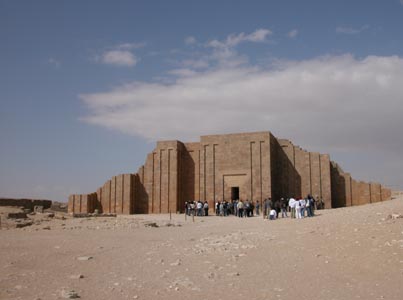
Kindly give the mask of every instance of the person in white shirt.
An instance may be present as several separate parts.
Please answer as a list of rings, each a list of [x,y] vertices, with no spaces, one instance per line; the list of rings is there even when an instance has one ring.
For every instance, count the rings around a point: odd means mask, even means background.
[[[277,213],[275,209],[271,209],[270,211],[269,218],[271,220],[275,220],[277,217]]]
[[[306,200],[303,198],[301,198],[300,201],[301,211],[300,209],[301,214],[301,218],[304,218],[305,216]]]
[[[289,206],[291,210],[291,218],[295,218],[296,216],[296,209],[295,211],[296,205],[296,200],[294,198],[290,198],[289,201]]]
[[[300,201],[301,202],[300,200],[296,200],[296,204],[295,208],[296,212],[296,217],[297,219],[301,219],[302,218],[301,213],[301,205]]]

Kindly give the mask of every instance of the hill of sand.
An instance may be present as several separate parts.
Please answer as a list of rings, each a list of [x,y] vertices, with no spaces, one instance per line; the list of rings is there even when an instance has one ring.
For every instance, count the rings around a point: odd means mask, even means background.
[[[184,219],[184,215],[172,215],[171,222],[168,215],[137,215],[112,217],[64,218],[59,212],[54,216],[36,214],[32,226],[16,229],[5,229],[6,225],[4,218],[0,232],[0,299],[61,299],[79,297],[83,299],[297,299],[403,299],[403,197],[391,201],[356,207],[317,211],[315,217],[298,220],[288,218],[271,221],[258,217],[246,218],[209,216]]]

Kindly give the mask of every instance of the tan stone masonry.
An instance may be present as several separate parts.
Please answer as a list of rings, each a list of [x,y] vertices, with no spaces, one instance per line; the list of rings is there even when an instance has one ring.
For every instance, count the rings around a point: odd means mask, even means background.
[[[270,197],[274,199],[305,196],[309,194],[318,200],[322,198],[326,208],[357,205],[389,200],[392,192],[378,183],[367,183],[354,180],[349,173],[345,173],[337,163],[331,161],[329,155],[316,152],[309,152],[293,144],[288,140],[275,138],[269,131],[259,132],[201,136],[199,143],[183,143],[179,141],[159,141],[153,151],[147,155],[145,164],[139,168],[137,174],[123,174],[113,177],[94,193],[86,195],[73,195],[69,197],[69,213],[91,213],[97,208],[100,212],[122,214],[145,213],[163,213],[183,211],[185,201],[201,200],[209,203],[210,210],[213,210],[215,202],[224,200],[231,201],[235,195],[244,200],[261,201]]]

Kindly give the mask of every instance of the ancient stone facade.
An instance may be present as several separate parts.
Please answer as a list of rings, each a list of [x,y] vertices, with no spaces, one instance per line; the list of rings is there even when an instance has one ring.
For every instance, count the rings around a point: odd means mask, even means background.
[[[94,193],[82,195],[70,195],[68,209],[71,213],[89,213],[96,209],[100,212],[122,214],[145,213],[163,213],[183,211],[185,201],[201,200],[208,201],[211,211],[217,201],[240,199],[256,202],[269,198],[276,199],[311,195],[318,199],[323,199],[326,208],[356,205],[387,200],[391,198],[391,191],[377,183],[365,183],[354,180],[335,163],[331,161],[329,155],[306,151],[284,139],[278,139],[269,132],[247,133],[201,136],[199,143],[183,143],[179,141],[159,141],[153,151],[148,154],[144,165],[140,167],[136,174],[124,174],[113,177]]]

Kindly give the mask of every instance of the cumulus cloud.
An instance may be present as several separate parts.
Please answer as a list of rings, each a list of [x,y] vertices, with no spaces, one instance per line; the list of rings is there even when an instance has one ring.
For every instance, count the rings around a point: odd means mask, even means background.
[[[131,52],[126,50],[111,50],[103,53],[100,59],[101,63],[119,66],[124,66],[131,67],[136,65],[138,60],[137,59],[135,55]]]
[[[105,64],[117,66],[132,67],[136,65],[139,60],[133,51],[133,50],[145,47],[147,43],[141,42],[139,43],[122,43],[109,48],[110,49],[104,50],[102,54],[95,57],[95,61]]]
[[[358,34],[370,28],[369,27],[368,25],[367,25],[365,25],[359,28],[348,27],[340,26],[336,28],[336,33],[345,34],[351,35]]]
[[[107,92],[84,94],[80,96],[88,108],[88,115],[83,118],[87,122],[151,140],[167,139],[194,140],[201,135],[219,133],[270,130],[277,136],[289,138],[297,143],[302,140],[313,149],[323,149],[324,144],[331,151],[354,151],[358,149],[399,152],[403,145],[403,140],[398,138],[403,125],[401,100],[403,93],[403,59],[396,56],[384,57],[374,56],[358,59],[350,55],[322,57],[300,61],[278,61],[265,69],[248,65],[224,66],[202,71],[183,69],[171,73],[175,76],[171,83],[149,82],[134,82],[119,86]]]
[[[296,29],[294,29],[290,31],[287,33],[287,35],[289,38],[293,38],[297,37],[298,33],[298,30]]]

